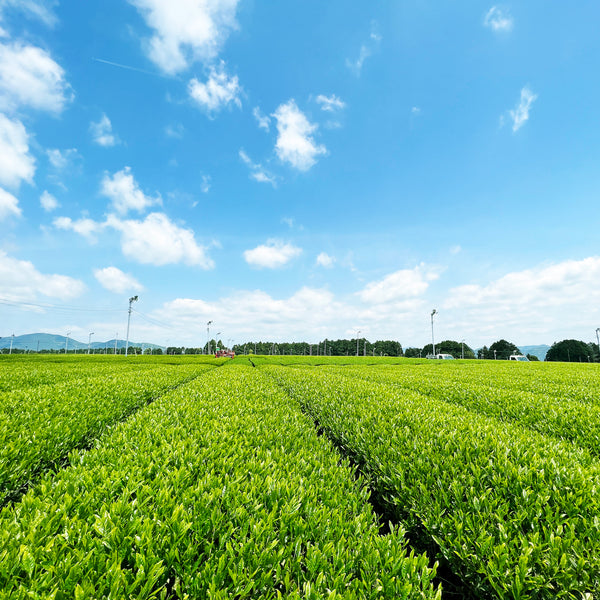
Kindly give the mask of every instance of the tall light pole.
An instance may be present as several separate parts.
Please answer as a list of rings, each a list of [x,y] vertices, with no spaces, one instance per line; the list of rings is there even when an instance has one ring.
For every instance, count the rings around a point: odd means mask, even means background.
[[[68,347],[69,335],[71,334],[70,330],[67,334],[65,344],[65,353],[66,355],[68,351]]]
[[[130,329],[130,321],[132,309],[132,303],[139,300],[137,295],[130,298],[129,301],[128,317],[127,332],[126,341],[125,356],[129,355],[128,354],[129,331]]]
[[[88,341],[88,350],[87,354],[89,355],[90,354],[91,336],[94,335],[94,332],[90,332],[89,334]]]
[[[211,323],[212,325],[212,320],[209,320],[207,323],[207,354],[208,356],[211,352],[210,347],[210,336],[209,332]]]
[[[432,340],[432,353],[435,358],[435,354],[436,355],[434,339],[434,315],[437,314],[437,310],[433,309],[431,313],[431,320]]]
[[[461,342],[461,359],[464,359],[464,339],[462,339]]]
[[[116,356],[117,352],[117,348],[118,336],[118,332],[116,332],[115,337],[114,353]]]
[[[599,357],[599,361],[600,359],[600,328],[597,328],[596,331],[597,341],[598,345]]]
[[[361,332],[360,330],[357,330],[357,342],[356,355],[358,358],[359,354],[359,336]]]
[[[13,343],[15,335],[14,336],[14,332],[11,337],[11,340],[9,354],[12,354]]]

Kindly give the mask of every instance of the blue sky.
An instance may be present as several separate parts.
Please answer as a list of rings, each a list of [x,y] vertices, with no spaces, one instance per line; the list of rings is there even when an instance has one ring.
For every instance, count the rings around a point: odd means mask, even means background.
[[[83,2],[0,0],[0,336],[42,331],[98,341],[124,335],[128,297],[138,295],[130,338],[164,345],[204,345],[208,320],[224,340],[316,340],[356,336],[398,340],[406,347],[430,342],[430,312],[436,308],[436,338],[464,340],[475,348],[504,337],[518,344],[551,343],[567,337],[592,341],[600,324],[599,181],[600,39],[597,35],[600,6],[589,0],[565,6],[556,2],[489,3],[292,1],[272,3],[241,0],[87,0]]]

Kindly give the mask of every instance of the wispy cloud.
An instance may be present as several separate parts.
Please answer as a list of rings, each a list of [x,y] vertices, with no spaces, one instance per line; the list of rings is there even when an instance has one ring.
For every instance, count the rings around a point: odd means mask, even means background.
[[[508,111],[513,122],[512,128],[513,132],[516,132],[526,123],[529,118],[529,113],[532,105],[538,96],[531,91],[527,86],[521,89],[520,100],[515,109]]]
[[[514,22],[512,17],[506,9],[503,9],[497,6],[492,6],[486,14],[484,18],[484,25],[497,32],[507,32],[512,30]]]
[[[327,96],[321,94],[316,97],[316,102],[320,105],[322,110],[328,112],[333,112],[344,109],[346,105],[341,99],[334,94]]]
[[[335,262],[335,258],[331,256],[324,252],[322,252],[317,256],[316,263],[317,265],[326,268],[332,268]]]
[[[55,197],[46,190],[45,190],[40,197],[40,205],[46,212],[50,212],[58,208],[60,205]]]
[[[250,168],[250,178],[261,183],[269,183],[275,187],[276,187],[276,177],[269,172],[259,163],[253,162],[244,149],[240,149],[239,154],[240,159]]]
[[[211,67],[209,76],[206,82],[201,82],[195,78],[190,81],[188,85],[188,91],[190,96],[196,104],[209,113],[214,113],[232,104],[240,108],[241,104],[240,95],[242,91],[237,76],[229,77],[225,71],[225,64],[222,60],[220,64],[217,68]]]
[[[371,32],[368,40],[361,45],[358,58],[354,60],[346,59],[346,65],[350,70],[354,72],[356,76],[360,76],[364,64],[367,58],[373,55],[379,46],[382,39],[381,35],[377,33],[375,24],[372,24]]]
[[[316,124],[310,123],[302,111],[301,112],[292,98],[286,103],[279,106],[273,115],[277,122],[278,137],[275,150],[281,161],[289,163],[293,167],[301,171],[307,171],[316,163],[319,156],[327,153],[325,146],[316,143],[312,135],[318,128]]]
[[[111,120],[103,113],[99,121],[90,123],[90,130],[94,142],[99,145],[105,147],[111,147],[116,145],[120,142],[117,136],[113,133]]]
[[[253,111],[253,115],[258,123],[259,128],[261,128],[268,132],[270,128],[270,124],[271,120],[268,116],[262,114],[259,107],[254,107]]]

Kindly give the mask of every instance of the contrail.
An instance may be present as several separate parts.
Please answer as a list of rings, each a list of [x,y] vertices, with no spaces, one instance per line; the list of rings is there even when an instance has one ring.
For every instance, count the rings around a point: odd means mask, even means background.
[[[92,60],[105,64],[116,67],[128,70],[134,71],[153,76],[164,78],[171,78],[171,77],[160,73],[154,72],[149,71],[135,67],[114,62],[102,59],[97,58],[93,58]]]

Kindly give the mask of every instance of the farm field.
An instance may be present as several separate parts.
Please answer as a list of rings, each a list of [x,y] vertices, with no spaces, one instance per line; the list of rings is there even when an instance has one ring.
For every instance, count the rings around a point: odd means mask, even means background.
[[[593,599],[600,596],[600,369],[594,364],[511,363],[498,361],[433,361],[369,357],[238,357],[232,361],[207,357],[63,357],[17,356],[0,358],[0,598],[549,598]]]

